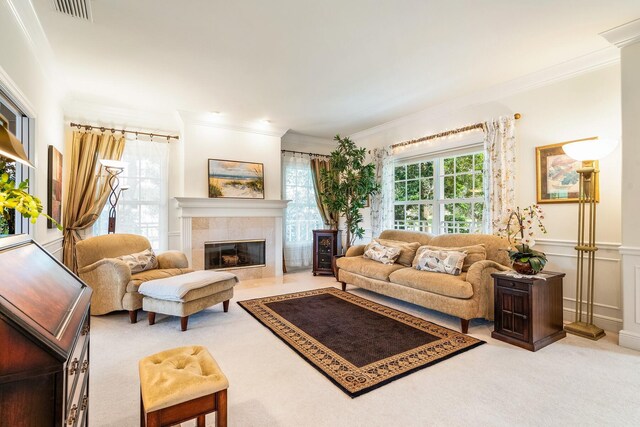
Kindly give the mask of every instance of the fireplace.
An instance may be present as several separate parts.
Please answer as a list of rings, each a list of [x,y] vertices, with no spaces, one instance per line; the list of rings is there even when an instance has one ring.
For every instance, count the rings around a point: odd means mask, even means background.
[[[237,241],[229,241],[205,242],[204,259],[204,268],[216,270],[235,269],[254,267],[265,267],[265,240],[239,240]]]

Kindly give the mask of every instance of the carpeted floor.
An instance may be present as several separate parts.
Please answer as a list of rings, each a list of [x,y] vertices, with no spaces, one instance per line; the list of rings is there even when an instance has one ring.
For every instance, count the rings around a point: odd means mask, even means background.
[[[472,337],[364,298],[332,287],[241,301],[241,306],[267,328],[351,397],[357,397],[418,370],[423,369],[474,348],[485,343]]]
[[[602,340],[595,342],[571,336],[533,353],[490,338],[493,323],[474,320],[468,333],[488,343],[471,351],[405,377],[355,399],[346,395],[237,305],[236,301],[337,285],[332,277],[313,277],[309,271],[287,275],[284,279],[265,279],[243,282],[236,286],[235,296],[228,313],[223,313],[220,305],[190,317],[188,332],[180,332],[179,318],[158,316],[156,325],[148,326],[145,318],[136,325],[129,324],[127,313],[120,313],[92,318],[90,388],[90,426],[139,426],[139,389],[137,362],[142,357],[171,347],[193,344],[206,345],[229,379],[229,426],[371,426],[394,425],[408,426],[593,425],[636,425],[640,415],[640,353],[617,346],[617,335],[610,333]],[[351,287],[355,294],[453,329],[459,326],[458,319]],[[207,425],[214,426],[214,417],[207,417]]]

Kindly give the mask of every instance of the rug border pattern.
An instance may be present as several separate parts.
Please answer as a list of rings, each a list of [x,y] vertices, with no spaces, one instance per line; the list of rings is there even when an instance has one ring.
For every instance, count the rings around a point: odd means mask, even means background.
[[[332,287],[240,301],[238,304],[346,393],[353,398],[411,373],[427,367],[485,343],[485,342],[414,316]],[[312,296],[321,294],[329,294],[371,311],[378,313],[421,330],[440,339],[418,347],[386,358],[361,367],[357,367],[270,309],[266,304],[281,301]]]

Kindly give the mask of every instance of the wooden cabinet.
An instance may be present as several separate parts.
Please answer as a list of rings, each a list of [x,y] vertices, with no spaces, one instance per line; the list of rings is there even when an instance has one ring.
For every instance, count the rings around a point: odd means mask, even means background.
[[[503,273],[494,273],[494,291],[495,325],[492,337],[532,351],[536,351],[566,336],[563,326],[562,291],[562,280],[565,273],[541,272],[536,278],[524,277],[519,278]]]
[[[87,286],[35,242],[27,241],[0,249],[0,270],[3,276],[0,282],[0,426],[53,426],[80,427],[88,425],[89,367],[89,310],[91,291]]]
[[[339,230],[313,230],[313,275],[322,274],[334,275],[332,262],[333,256],[342,253],[341,238],[341,234]]]

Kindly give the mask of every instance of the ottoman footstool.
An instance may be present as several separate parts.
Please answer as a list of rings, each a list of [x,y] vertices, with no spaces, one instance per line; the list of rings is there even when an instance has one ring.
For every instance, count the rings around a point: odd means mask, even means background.
[[[199,346],[188,346],[167,350],[144,358],[139,361],[140,391],[140,425],[150,427],[171,426],[195,418],[199,427],[205,427],[205,415],[216,411],[216,427],[227,427],[227,396],[228,380],[206,348]]]
[[[143,302],[143,310],[148,312],[149,324],[154,325],[156,313],[181,317],[181,330],[186,331],[189,316],[221,302],[223,303],[224,312],[228,312],[229,301],[233,296],[233,288],[239,281],[233,273],[203,270],[172,277],[148,281],[140,285],[139,292],[144,295]]]

